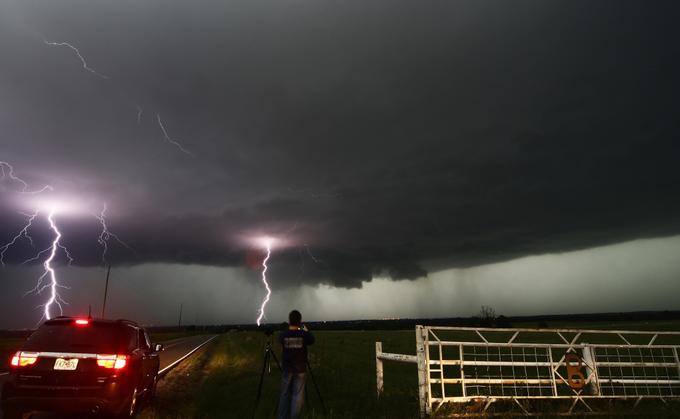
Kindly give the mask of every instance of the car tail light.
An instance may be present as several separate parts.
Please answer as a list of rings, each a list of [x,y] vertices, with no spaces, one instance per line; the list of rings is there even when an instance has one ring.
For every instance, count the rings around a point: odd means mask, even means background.
[[[15,367],[23,367],[35,364],[38,358],[38,353],[26,352],[16,352],[14,356],[12,357],[11,361],[11,365]]]
[[[75,322],[75,324],[80,326],[87,325],[89,324],[89,320],[85,319],[76,319]]]
[[[127,355],[97,355],[97,362],[98,366],[109,369],[121,369],[125,367],[127,363]]]

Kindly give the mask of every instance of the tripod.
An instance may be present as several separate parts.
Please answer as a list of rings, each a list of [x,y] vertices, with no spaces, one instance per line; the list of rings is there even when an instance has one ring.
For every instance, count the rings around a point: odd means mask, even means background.
[[[272,348],[272,334],[267,334],[268,338],[266,343],[265,348],[263,359],[263,363],[260,377],[255,405],[253,412],[253,419],[256,413],[259,402],[261,397],[263,381],[266,370],[269,374],[271,371],[271,357],[275,361],[277,368],[281,371],[281,366]]]
[[[326,415],[326,408],[322,397],[319,388],[317,384],[310,364],[308,358],[306,361],[308,371],[309,371],[312,382],[314,386],[321,405],[324,416]]]
[[[272,334],[267,334],[268,338],[265,347],[263,362],[258,388],[257,395],[252,417],[255,418],[255,417],[261,396],[264,377],[266,370],[269,374],[271,371],[271,359],[273,358],[279,371],[283,372],[279,361],[272,348]],[[308,370],[321,405],[324,415],[326,415],[326,408],[314,375],[308,359],[306,359],[306,365]],[[305,391],[305,396],[308,394]]]

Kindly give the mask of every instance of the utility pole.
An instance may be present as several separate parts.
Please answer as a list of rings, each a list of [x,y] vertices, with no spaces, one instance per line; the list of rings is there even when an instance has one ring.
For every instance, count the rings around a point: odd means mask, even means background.
[[[180,304],[179,316],[178,327],[181,327],[182,319],[182,315],[183,303]]]
[[[105,286],[104,299],[102,309],[102,313],[101,317],[105,319],[105,313],[107,297],[109,280],[111,266],[109,263],[107,270]]]

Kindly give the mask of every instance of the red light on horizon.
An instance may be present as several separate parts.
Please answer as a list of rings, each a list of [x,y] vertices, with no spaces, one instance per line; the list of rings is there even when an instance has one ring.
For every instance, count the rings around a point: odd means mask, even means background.
[[[80,325],[87,325],[89,324],[89,320],[85,319],[76,319],[75,322],[75,324]]]

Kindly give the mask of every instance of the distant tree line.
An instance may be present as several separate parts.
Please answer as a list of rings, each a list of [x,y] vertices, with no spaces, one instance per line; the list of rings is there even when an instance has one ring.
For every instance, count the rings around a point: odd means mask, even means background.
[[[552,323],[556,322],[573,324],[577,328],[579,322],[628,322],[680,320],[680,311],[651,311],[608,313],[573,314],[526,316],[511,316],[497,315],[493,308],[483,305],[479,313],[472,317],[373,320],[306,322],[314,330],[403,330],[412,329],[417,325],[465,327],[490,327],[507,328],[516,323],[534,324],[538,327],[546,328]],[[214,333],[220,333],[232,330],[277,330],[281,328],[282,324],[270,324],[259,328],[253,324],[219,324],[217,325],[158,326],[146,327],[150,332],[176,332],[180,331]],[[25,338],[33,331],[27,328],[22,330],[0,330],[0,338]]]

